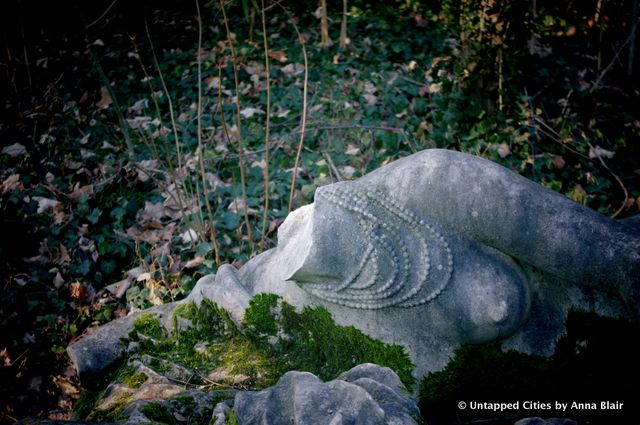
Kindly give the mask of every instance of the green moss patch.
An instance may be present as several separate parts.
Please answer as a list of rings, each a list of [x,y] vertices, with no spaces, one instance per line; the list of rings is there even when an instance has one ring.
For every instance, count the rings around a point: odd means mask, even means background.
[[[304,308],[300,312],[274,294],[261,294],[252,299],[245,315],[245,322],[239,330],[226,312],[207,299],[198,307],[193,304],[180,305],[175,311],[173,317],[174,330],[169,334],[154,314],[145,314],[139,317],[125,342],[129,347],[129,361],[111,375],[110,382],[120,382],[135,391],[149,379],[145,373],[136,371],[130,364],[135,358],[156,372],[176,382],[184,382],[186,388],[193,387],[215,389],[233,388],[246,389],[260,389],[273,385],[281,375],[290,370],[310,371],[325,380],[333,379],[358,364],[369,362],[387,366],[396,371],[407,387],[413,384],[412,364],[401,346],[384,344],[369,337],[352,327],[337,326],[328,311],[322,308]],[[169,423],[163,414],[158,413],[164,405],[155,406],[151,404],[144,413],[154,422]],[[96,392],[82,411],[81,418],[93,417],[91,406],[95,407],[104,393]],[[188,377],[173,378],[176,369],[193,373]]]
[[[323,308],[304,307],[301,312],[297,312],[294,307],[272,294],[259,294],[252,299],[245,315],[246,334],[257,346],[265,349],[274,360],[278,376],[290,370],[310,371],[324,380],[331,379],[359,364],[369,362],[389,367],[397,373],[405,385],[411,386],[415,380],[412,376],[413,366],[407,354],[401,346],[384,344],[367,336],[353,327],[345,327],[336,325],[328,311]]]

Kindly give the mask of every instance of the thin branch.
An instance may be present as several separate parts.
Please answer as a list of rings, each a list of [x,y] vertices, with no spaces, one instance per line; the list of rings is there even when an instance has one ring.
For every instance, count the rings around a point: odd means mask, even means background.
[[[611,69],[616,62],[617,62],[622,51],[626,46],[626,45],[630,43],[633,37],[635,37],[635,31],[640,20],[636,20],[633,26],[631,33],[620,47],[615,53],[614,57],[608,65],[602,71],[594,83],[590,90],[590,94],[596,91],[601,81],[604,77]]]
[[[239,153],[239,163],[242,195],[245,206],[244,209],[244,218],[249,240],[251,243],[251,249],[253,252],[253,237],[248,215],[248,199],[246,186],[245,167],[243,156],[244,145],[242,140],[241,121],[241,111],[240,88],[238,73],[238,61],[235,49],[223,0],[220,0],[220,6],[223,16],[223,20],[225,28],[233,63],[233,68],[234,82],[236,93],[236,124],[238,131],[238,138],[237,149]]]
[[[101,15],[95,20],[87,25],[85,25],[85,29],[88,29],[96,24],[106,16],[116,3],[119,0],[113,0],[113,1]]]
[[[297,174],[300,163],[301,154],[304,143],[304,138],[306,130],[307,113],[308,105],[308,58],[304,39],[298,28],[287,9],[282,7],[285,12],[289,16],[289,20],[294,28],[301,46],[304,62],[303,102],[303,111],[302,111],[300,136],[293,169],[292,174],[289,198],[288,207],[288,212],[292,212],[296,184]]]
[[[199,4],[199,0],[195,0],[197,13],[198,35],[197,58],[197,88],[198,92],[197,101],[197,132],[198,154],[198,161],[202,186],[202,191],[209,221],[210,238],[213,245],[214,255],[215,261],[217,265],[221,264],[220,259],[215,226],[215,222],[208,196],[207,183],[205,175],[204,160],[204,150],[202,140],[202,56],[201,52],[202,48],[202,18]],[[199,200],[199,195],[195,197]]]
[[[264,0],[261,0],[261,11],[264,51],[265,63],[267,99],[266,104],[265,137],[265,148],[264,155],[265,165],[263,170],[264,190],[264,205],[261,236],[259,247],[259,251],[263,251],[268,227],[268,216],[269,208],[270,186],[269,176],[270,154],[269,144],[270,134],[271,97],[271,93],[270,86],[271,82],[270,77],[270,65],[266,24],[266,16]]]

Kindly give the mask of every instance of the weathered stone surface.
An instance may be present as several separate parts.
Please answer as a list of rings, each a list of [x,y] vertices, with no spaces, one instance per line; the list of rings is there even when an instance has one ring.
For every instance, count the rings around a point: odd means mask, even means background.
[[[155,313],[161,321],[167,322],[176,305],[166,304],[144,311],[140,311],[118,320],[113,321],[95,330],[69,346],[67,351],[81,380],[88,381],[122,356],[126,347],[121,343],[122,338],[126,338],[133,327],[135,322],[142,314]]]
[[[387,165],[358,180],[325,186],[316,191],[315,202],[291,213],[279,229],[277,247],[252,259],[230,279],[227,269],[224,276],[200,281],[193,293],[206,293],[210,286],[240,284],[247,293],[274,292],[293,305],[322,305],[329,310],[340,325],[352,325],[383,342],[405,345],[417,366],[416,376],[442,368],[457,345],[502,340],[504,347],[535,354],[550,355],[559,336],[564,332],[565,317],[571,308],[595,312],[605,316],[639,318],[640,228],[631,220],[613,221],[484,159],[452,151],[427,150]]]
[[[209,298],[230,311],[234,321],[239,322],[251,296],[263,292],[276,293],[295,306],[315,305],[327,308],[339,325],[351,325],[384,342],[404,345],[416,365],[416,377],[443,367],[459,344],[502,341],[503,347],[528,353],[550,355],[563,329],[569,309],[592,311],[602,316],[640,318],[640,220],[612,220],[521,177],[496,164],[471,155],[436,149],[423,151],[387,165],[358,180],[323,186],[316,191],[314,203],[292,212],[278,230],[278,246],[253,258],[239,270],[223,265],[215,276],[201,278],[187,301]],[[93,343],[80,340],[69,351],[81,374],[114,357],[96,356],[83,350]],[[91,340],[106,345],[97,334]]]
[[[398,377],[389,369],[370,364],[358,366],[335,380],[325,383],[309,372],[287,372],[274,387],[258,392],[237,392],[234,404],[234,411],[241,425],[258,424],[268,425],[291,424],[301,425],[342,424],[366,425],[385,424],[409,425],[417,423],[415,418],[419,418],[419,411],[415,401],[403,391]]]

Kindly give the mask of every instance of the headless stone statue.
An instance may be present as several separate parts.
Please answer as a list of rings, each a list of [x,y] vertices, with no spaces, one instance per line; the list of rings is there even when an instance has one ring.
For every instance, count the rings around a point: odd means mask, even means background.
[[[417,376],[443,368],[455,348],[462,344],[501,341],[504,348],[548,356],[564,331],[564,322],[570,309],[591,311],[601,315],[636,320],[640,317],[640,224],[635,220],[614,221],[489,161],[463,153],[436,149],[423,151],[387,165],[358,180],[323,186],[316,191],[314,203],[292,212],[278,230],[278,246],[257,256],[239,270],[223,264],[216,275],[203,277],[185,302],[211,299],[229,311],[235,320],[240,321],[252,295],[265,292],[278,294],[294,306],[322,306],[329,310],[338,324],[354,326],[374,338],[404,346],[415,362]],[[101,337],[91,335],[68,349],[80,372],[88,357],[82,357],[82,348]]]

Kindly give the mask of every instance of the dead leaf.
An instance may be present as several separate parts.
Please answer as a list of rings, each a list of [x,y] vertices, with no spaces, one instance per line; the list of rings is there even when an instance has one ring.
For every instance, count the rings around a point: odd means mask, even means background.
[[[143,209],[139,210],[136,214],[136,222],[140,224],[151,222],[155,222],[159,223],[164,216],[165,207],[162,202],[154,203],[148,202],[150,201],[145,201],[145,205]]]
[[[566,163],[564,159],[561,155],[554,155],[551,161],[555,168],[560,169],[564,168],[564,167]]]
[[[41,376],[35,376],[30,379],[27,389],[28,390],[39,392],[42,384],[43,380]]]
[[[71,261],[67,248],[61,243],[60,243],[58,252],[56,254],[53,259],[54,264],[61,265],[65,265],[70,263]]]
[[[191,269],[198,268],[204,264],[204,262],[205,258],[201,256],[198,256],[193,259],[188,261],[184,266],[184,268],[189,269]]]
[[[208,90],[217,89],[220,87],[220,78],[216,76],[210,76],[206,78],[205,77],[204,81],[206,85],[206,89]]]
[[[569,197],[573,200],[581,204],[585,205],[587,201],[587,195],[588,195],[584,188],[579,184],[577,184],[572,190],[569,194]]]
[[[372,106],[376,105],[378,101],[378,97],[372,94],[363,94],[363,96],[365,99],[367,103],[367,106]]]
[[[137,278],[136,279],[137,282],[141,282],[143,281],[145,282],[151,279],[151,275],[149,272],[145,272],[140,274],[139,274]]]
[[[285,76],[290,77],[299,75],[303,73],[305,69],[304,65],[297,63],[291,63],[279,69],[281,70],[281,71]]]
[[[12,366],[13,362],[6,348],[3,348],[0,352],[0,360],[1,360],[4,367],[8,367]]]
[[[192,230],[191,228],[181,234],[180,237],[182,241],[183,244],[186,244],[195,242],[198,240],[198,236],[197,232],[193,229]]]
[[[131,285],[134,280],[130,278],[126,278],[120,281],[109,285],[104,288],[118,299],[124,295]]]
[[[73,191],[68,195],[71,199],[76,200],[80,199],[81,197],[85,195],[89,195],[93,193],[94,186],[90,184],[80,187],[78,182],[73,186]]]
[[[69,379],[62,376],[57,376],[53,378],[54,384],[59,388],[63,395],[75,398],[79,397],[79,388],[70,381]]]
[[[262,114],[266,113],[262,110],[257,108],[248,107],[243,109],[240,113],[242,117],[247,118],[251,118],[253,115],[258,114]]]
[[[339,167],[339,170],[342,177],[346,179],[351,179],[357,170],[353,167],[348,165],[347,166],[343,166]]]
[[[21,175],[17,174],[13,174],[9,176],[0,184],[0,188],[2,189],[2,194],[6,193],[6,192],[18,189],[22,189],[22,185],[19,180]]]
[[[38,203],[38,208],[37,213],[40,214],[46,213],[56,208],[60,205],[60,201],[57,201],[54,199],[45,198],[44,196],[35,196],[31,199]]]
[[[86,299],[88,294],[87,287],[83,284],[78,281],[74,282],[69,285],[71,297],[82,301]]]
[[[596,145],[595,147],[591,146],[590,145],[589,154],[589,158],[593,159],[594,158],[606,158],[610,159],[614,157],[615,153],[616,152],[610,151],[609,151]]]
[[[247,208],[247,206],[243,198],[242,197],[238,197],[231,202],[228,207],[227,206],[228,211],[235,213],[244,213],[244,212],[246,208],[247,213],[252,214],[258,213],[258,211],[252,208]]]
[[[22,145],[19,143],[15,143],[11,145],[4,147],[1,152],[12,157],[15,157],[20,156],[26,153],[26,148]]]
[[[57,272],[56,275],[53,280],[53,284],[57,289],[61,288],[64,284],[65,282],[63,278],[60,273],[61,272]]]
[[[348,144],[345,152],[347,155],[351,155],[354,156],[359,154],[360,152],[359,147],[353,144]]]
[[[131,106],[128,109],[129,112],[140,112],[140,111],[149,107],[149,100],[145,98],[144,98],[137,101]]]
[[[498,155],[502,158],[504,158],[511,154],[511,152],[510,148],[508,144],[503,142],[503,143],[500,144],[497,149]]]
[[[103,86],[100,91],[101,93],[101,98],[96,104],[96,106],[100,109],[107,109],[112,103],[113,102],[111,96],[107,87]]]
[[[270,51],[269,54],[270,57],[280,62],[286,62],[288,59],[285,53],[281,51]]]

